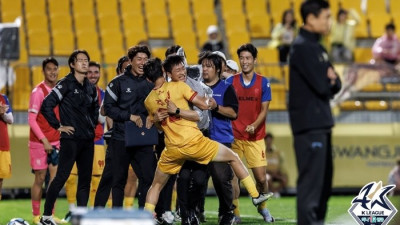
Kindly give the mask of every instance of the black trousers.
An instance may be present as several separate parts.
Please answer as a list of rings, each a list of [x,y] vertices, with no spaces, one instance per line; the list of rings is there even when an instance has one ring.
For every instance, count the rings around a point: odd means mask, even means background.
[[[139,180],[138,190],[137,191],[139,208],[144,208],[147,192],[151,185],[153,180],[155,171],[157,164],[157,160],[153,150],[153,146],[138,146],[125,148],[125,141],[115,140],[111,140],[112,144],[111,158],[112,160],[112,174],[113,178],[112,183],[112,194],[113,208],[123,207],[124,189],[126,184],[129,165],[130,163]]]
[[[207,165],[200,164],[193,161],[186,161],[183,165],[179,173],[177,181],[177,196],[178,204],[182,219],[190,217],[190,212],[194,212],[196,208],[201,202],[205,195],[204,190],[205,190],[204,186],[206,182],[207,176]]]
[[[78,184],[76,198],[78,206],[86,207],[89,197],[94,151],[94,140],[87,140],[69,139],[61,138],[60,143],[59,162],[56,176],[48,188],[46,196],[46,201],[44,207],[44,215],[50,216],[56,200],[60,191],[63,187],[69,176],[75,162],[76,162],[78,171]]]
[[[317,130],[310,132],[294,135],[294,146],[296,155],[298,171],[297,190],[297,221],[299,225],[309,225],[324,224],[325,217],[327,209],[327,203],[331,193],[333,170],[331,136],[331,131]]]
[[[105,165],[101,178],[96,194],[95,198],[94,207],[105,207],[111,192],[113,175],[112,172],[112,164],[111,156],[112,146],[111,141],[108,145],[106,152],[105,161]]]
[[[223,162],[211,162],[208,166],[209,172],[212,178],[213,184],[219,200],[219,217],[235,209],[235,207],[233,204],[233,190],[231,181],[233,178],[233,172],[230,164]]]

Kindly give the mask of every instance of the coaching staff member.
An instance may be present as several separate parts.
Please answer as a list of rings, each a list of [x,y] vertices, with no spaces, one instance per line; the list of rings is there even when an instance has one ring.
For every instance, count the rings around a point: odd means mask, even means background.
[[[329,101],[341,89],[341,81],[334,71],[332,64],[328,60],[328,55],[326,51],[319,43],[321,35],[329,33],[331,15],[328,2],[321,0],[307,0],[301,6],[301,14],[304,24],[293,44],[290,54],[290,77],[289,100],[289,111],[291,126],[294,137],[294,146],[296,154],[298,171],[297,190],[297,209],[298,225],[304,225],[323,224],[327,209],[327,202],[330,196],[332,183],[333,167],[332,163],[331,130],[334,124]]]
[[[86,207],[89,197],[94,147],[95,128],[98,120],[99,110],[97,91],[95,86],[89,82],[86,76],[89,68],[89,63],[90,59],[88,53],[84,50],[76,50],[69,56],[68,63],[71,71],[65,78],[61,79],[44,100],[41,108],[41,112],[51,126],[61,132],[59,159],[59,166],[55,177],[48,189],[46,199],[43,216],[39,224],[56,225],[51,215],[57,196],[67,180],[74,164],[76,162],[78,171],[77,206]],[[57,105],[59,106],[60,122],[57,118],[53,110]]]

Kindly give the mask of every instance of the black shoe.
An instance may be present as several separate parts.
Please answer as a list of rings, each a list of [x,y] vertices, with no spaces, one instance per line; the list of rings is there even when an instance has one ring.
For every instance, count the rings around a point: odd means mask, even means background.
[[[69,222],[70,222],[72,213],[70,212],[72,211],[69,211],[62,220],[62,221]]]
[[[219,225],[232,225],[236,224],[235,221],[235,215],[231,212],[229,212],[221,216],[221,218],[219,222]]]
[[[190,220],[190,224],[193,225],[199,225],[200,223],[199,219],[197,218],[196,213],[192,212],[189,218]]]
[[[200,213],[196,213],[197,219],[198,217],[199,222],[204,223],[206,222],[206,217],[204,212],[198,212]]]
[[[47,218],[49,219],[44,219],[42,216],[39,223],[41,225],[57,225],[53,219],[52,217]]]
[[[186,218],[182,217],[181,220],[181,225],[191,225],[191,222],[189,218]]]

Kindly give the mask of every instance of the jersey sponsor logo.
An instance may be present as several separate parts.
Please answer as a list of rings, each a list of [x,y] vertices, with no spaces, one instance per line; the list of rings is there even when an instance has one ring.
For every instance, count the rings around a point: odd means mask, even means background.
[[[60,85],[57,85],[58,90],[59,89],[63,88],[62,87],[61,83]]]
[[[129,88],[127,88],[126,93],[131,93],[131,89]]]
[[[259,98],[258,97],[246,96],[238,96],[238,100],[241,101],[258,101]]]
[[[113,87],[113,83],[110,83],[109,86],[110,88]]]
[[[79,94],[78,90],[76,88],[73,93],[75,94]]]
[[[391,190],[395,188],[395,185],[389,185],[382,187],[382,181],[377,182],[370,182],[361,189],[358,195],[351,201],[352,205],[348,212],[359,225],[384,225],[388,224],[397,212],[397,210],[386,196]]]

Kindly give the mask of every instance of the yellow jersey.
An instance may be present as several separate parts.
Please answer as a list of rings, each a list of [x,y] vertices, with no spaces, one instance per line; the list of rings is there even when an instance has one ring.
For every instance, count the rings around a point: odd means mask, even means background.
[[[180,81],[178,82],[166,82],[159,88],[151,91],[145,100],[145,105],[151,118],[153,119],[153,114],[158,111],[167,110],[167,101],[172,101],[179,108],[183,110],[190,110],[189,104],[197,94],[185,83]],[[195,138],[203,135],[197,126],[196,122],[191,121],[184,119],[178,115],[170,115],[160,123],[165,135],[165,143],[167,148],[181,148]]]

